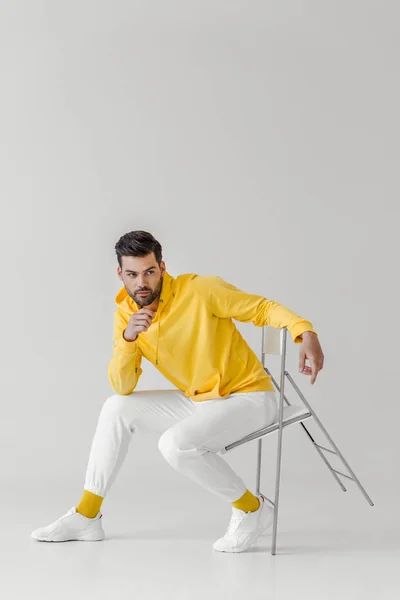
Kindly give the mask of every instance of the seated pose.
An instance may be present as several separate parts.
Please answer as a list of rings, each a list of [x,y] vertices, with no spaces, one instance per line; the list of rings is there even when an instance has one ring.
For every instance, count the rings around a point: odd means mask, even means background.
[[[105,537],[101,519],[101,505],[119,471],[135,433],[142,430],[159,433],[158,448],[169,465],[230,504],[232,515],[225,535],[213,543],[213,550],[225,552],[240,552],[252,546],[273,522],[273,506],[260,494],[254,495],[219,453],[226,446],[278,420],[278,397],[270,376],[231,320],[250,322],[257,326],[286,327],[300,350],[300,371],[311,378],[312,385],[325,360],[318,337],[311,323],[275,301],[241,291],[217,276],[182,274],[175,278],[167,272],[160,243],[148,232],[134,231],[121,236],[115,247],[118,260],[117,273],[124,285],[115,297],[113,353],[108,366],[109,382],[115,394],[105,400],[99,416],[88,460],[83,495],[78,504],[50,525],[34,530],[31,535],[37,541],[100,541]],[[176,388],[168,390],[134,391],[140,377],[143,356],[152,363]],[[312,367],[304,365],[307,358]]]

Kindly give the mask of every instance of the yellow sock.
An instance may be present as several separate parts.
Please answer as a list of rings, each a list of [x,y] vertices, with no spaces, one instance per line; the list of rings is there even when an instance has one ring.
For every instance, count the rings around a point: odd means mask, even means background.
[[[90,518],[94,518],[100,510],[101,505],[103,501],[103,497],[97,495],[85,489],[83,495],[79,503],[76,508],[76,511],[86,517]]]
[[[243,496],[234,502],[233,501],[232,506],[238,509],[242,510],[246,512],[253,512],[259,509],[260,503],[259,499],[248,490],[247,489]]]

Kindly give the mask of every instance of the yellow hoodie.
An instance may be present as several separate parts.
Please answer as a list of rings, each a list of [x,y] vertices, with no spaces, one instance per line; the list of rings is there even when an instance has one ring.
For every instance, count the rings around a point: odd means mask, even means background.
[[[130,394],[135,388],[142,372],[141,365],[142,356],[149,361],[172,383],[194,401],[202,401],[227,396],[232,393],[275,390],[270,376],[266,373],[261,362],[237,329],[232,319],[243,322],[252,322],[259,327],[267,325],[277,328],[287,327],[295,343],[301,343],[301,334],[306,331],[314,331],[312,324],[284,306],[262,296],[245,293],[217,276],[200,276],[196,274],[183,274],[174,279],[167,271],[164,276],[157,313],[149,329],[138,336],[134,342],[126,341],[122,335],[132,314],[141,308],[128,294],[123,286],[115,297],[117,308],[114,314],[114,343],[112,357],[108,366],[108,376],[111,386],[116,393],[123,395]]]

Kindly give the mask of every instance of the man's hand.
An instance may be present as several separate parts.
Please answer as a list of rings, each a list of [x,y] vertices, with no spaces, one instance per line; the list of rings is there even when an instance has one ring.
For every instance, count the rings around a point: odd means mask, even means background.
[[[145,332],[149,329],[154,318],[156,313],[152,311],[146,307],[142,307],[141,309],[131,315],[126,328],[123,333],[123,336],[126,341],[135,341],[140,333]]]
[[[300,372],[306,375],[312,375],[309,383],[314,384],[318,373],[323,367],[324,359],[324,355],[317,336],[314,332],[307,331],[302,334],[302,342],[300,346],[299,357],[299,368]],[[304,364],[307,358],[311,364],[311,368]]]

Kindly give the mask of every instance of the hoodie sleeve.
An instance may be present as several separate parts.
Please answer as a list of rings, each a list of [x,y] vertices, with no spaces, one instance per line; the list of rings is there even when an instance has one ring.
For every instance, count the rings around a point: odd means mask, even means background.
[[[113,347],[112,356],[108,366],[108,378],[112,388],[117,394],[124,395],[130,394],[135,388],[142,372],[141,366],[142,354],[136,341],[130,342],[123,338],[123,332],[128,324],[126,318],[118,308],[114,314],[114,324],[113,339],[114,343]]]
[[[217,276],[204,276],[195,280],[198,289],[205,295],[210,309],[214,315],[220,318],[231,318],[243,322],[251,322],[258,327],[269,326],[276,328],[286,327],[292,336],[294,343],[302,343],[301,334],[308,330],[316,333],[311,322],[298,315],[283,305],[262,296],[246,293]]]

